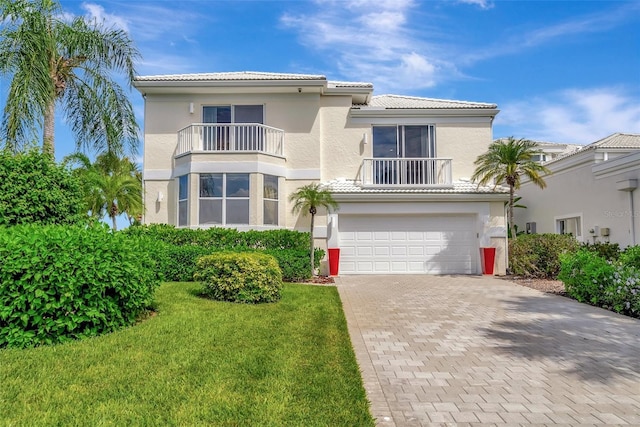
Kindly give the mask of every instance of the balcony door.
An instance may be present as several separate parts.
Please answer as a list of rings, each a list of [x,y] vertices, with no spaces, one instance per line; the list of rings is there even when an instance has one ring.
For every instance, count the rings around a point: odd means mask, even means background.
[[[203,107],[203,123],[217,124],[221,126],[204,126],[204,132],[203,139],[205,146],[205,150],[221,151],[238,150],[242,151],[253,150],[261,151],[264,138],[262,127],[247,125],[250,124],[264,124],[264,118],[263,105],[236,105],[234,106],[207,106]]]
[[[419,185],[433,183],[435,179],[435,160],[430,160],[436,156],[435,143],[435,127],[428,125],[405,125],[403,126],[373,126],[373,133],[373,175],[375,184],[414,184]]]

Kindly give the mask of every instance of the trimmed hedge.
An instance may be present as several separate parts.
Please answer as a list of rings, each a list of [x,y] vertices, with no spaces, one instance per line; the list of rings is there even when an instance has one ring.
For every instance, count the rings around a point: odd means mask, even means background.
[[[305,281],[312,278],[308,263],[309,256],[308,252],[310,234],[286,229],[241,232],[235,229],[220,228],[198,229],[180,229],[171,225],[153,224],[154,225],[130,227],[121,232],[130,236],[152,239],[157,242],[157,246],[161,253],[160,272],[166,281],[192,281],[197,259],[202,256],[224,251],[243,252],[260,251],[273,256],[277,260],[282,272],[283,280],[288,282]],[[315,266],[319,265],[326,252],[317,248],[314,253]]]
[[[85,227],[20,225],[8,228],[0,227],[0,334],[0,347],[25,347],[56,343],[106,333],[134,323],[151,305],[154,291],[160,282],[156,269],[156,255],[148,240],[130,238],[120,233],[111,233],[107,226]]]
[[[153,224],[142,226],[130,227],[122,231],[130,235],[145,236],[160,241],[178,246],[193,245],[220,251],[244,249],[289,249],[308,250],[310,234],[286,229],[279,229],[259,231],[252,230],[248,231],[241,231],[231,228],[213,227],[206,229],[199,229],[177,228],[171,225],[161,224]]]
[[[9,226],[19,224],[86,224],[88,220],[87,212],[84,210],[83,193],[80,182],[71,171],[58,164],[46,154],[38,150],[34,150],[24,153],[13,154],[6,151],[0,151],[0,225]]]
[[[195,280],[201,282],[203,288],[202,292],[203,296],[222,301],[242,303],[254,303],[274,302],[280,300],[282,285],[282,275],[276,259],[269,255],[257,252],[237,253],[222,252],[198,258],[195,276]]]
[[[526,277],[549,278],[556,278],[560,270],[560,256],[565,253],[573,253],[578,249],[579,244],[572,235],[549,234],[525,234],[509,241],[509,264],[513,274]]]

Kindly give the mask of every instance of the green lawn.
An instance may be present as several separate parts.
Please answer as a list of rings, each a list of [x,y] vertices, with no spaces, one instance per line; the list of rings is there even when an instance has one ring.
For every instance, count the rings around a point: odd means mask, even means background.
[[[167,283],[157,291],[158,314],[134,327],[101,337],[55,346],[24,350],[0,349],[0,425],[98,425],[267,426],[374,426],[351,345],[336,288],[286,284],[281,301],[275,304],[243,305],[210,301],[197,297],[197,285],[190,283]]]

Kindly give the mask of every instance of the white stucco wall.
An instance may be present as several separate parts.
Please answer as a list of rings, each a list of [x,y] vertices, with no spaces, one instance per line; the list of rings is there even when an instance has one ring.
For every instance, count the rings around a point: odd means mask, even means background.
[[[524,230],[526,222],[535,222],[537,233],[557,233],[556,219],[569,216],[579,216],[581,220],[581,236],[576,236],[579,241],[593,241],[618,243],[622,248],[634,243],[631,221],[635,221],[635,242],[640,244],[638,212],[640,205],[640,194],[637,190],[632,193],[617,190],[617,182],[628,179],[640,180],[640,156],[634,154],[626,157],[626,166],[617,169],[612,167],[614,162],[625,163],[625,158],[621,158],[595,163],[596,154],[589,152],[550,165],[554,175],[544,177],[548,187],[542,190],[530,183],[525,184],[516,193],[522,197],[521,203],[528,209],[515,209],[515,221],[520,230]],[[597,227],[610,229],[610,236],[594,235],[588,231]],[[635,212],[631,210],[630,197],[634,198]],[[565,167],[567,163],[571,163],[572,167]]]

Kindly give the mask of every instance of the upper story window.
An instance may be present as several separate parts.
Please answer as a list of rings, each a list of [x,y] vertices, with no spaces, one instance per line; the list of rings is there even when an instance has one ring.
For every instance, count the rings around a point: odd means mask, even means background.
[[[278,225],[278,177],[271,175],[264,175],[263,178],[264,183],[263,186],[263,224],[268,225]]]
[[[188,225],[188,181],[188,175],[183,175],[178,178],[178,226],[184,226]]]
[[[435,131],[435,126],[431,125],[401,125],[397,126],[373,126],[373,158],[431,158],[436,156]]]
[[[199,225],[215,224],[222,225],[236,224],[240,225],[249,224],[249,174],[219,173],[213,173],[209,174],[200,174],[199,207]]]
[[[246,124],[264,124],[264,110],[263,105],[237,105],[233,106],[203,106],[203,123],[216,124],[203,127],[203,147],[204,151],[253,150],[262,151],[264,147],[264,136],[262,128]]]
[[[251,123],[264,124],[264,118],[263,105],[236,105],[234,106],[207,106],[203,107],[203,123],[228,123]]]

